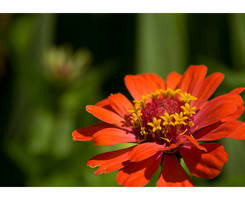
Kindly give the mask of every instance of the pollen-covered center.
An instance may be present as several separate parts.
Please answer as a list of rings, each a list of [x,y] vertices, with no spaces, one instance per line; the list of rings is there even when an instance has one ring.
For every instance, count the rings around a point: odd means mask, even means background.
[[[197,108],[189,106],[191,105],[189,104],[197,98],[185,92],[183,93],[180,89],[174,90],[168,88],[166,91],[161,89],[149,94],[144,96],[139,100],[134,100],[133,108],[129,110],[130,114],[131,124],[135,134],[143,140],[150,141],[155,141],[159,143],[168,145],[175,141],[176,137],[180,135],[190,135],[190,128],[194,125],[192,116],[196,114],[195,109]]]

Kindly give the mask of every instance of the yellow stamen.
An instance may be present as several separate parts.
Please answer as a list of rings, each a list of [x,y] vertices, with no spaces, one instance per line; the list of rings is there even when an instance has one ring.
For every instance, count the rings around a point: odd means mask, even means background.
[[[193,121],[189,121],[188,124],[189,128],[190,127],[194,126],[194,122]]]
[[[166,112],[165,111],[164,116],[159,117],[164,120],[163,125],[163,126],[167,126],[170,125],[174,126],[174,122],[172,121],[173,117],[173,115],[170,115]]]
[[[187,129],[184,129],[186,130],[178,135],[184,135],[187,131]]]
[[[184,121],[188,119],[188,117],[183,115],[183,112],[179,112],[181,113],[175,113],[173,116],[175,120],[174,124],[177,125],[186,125],[188,124]]]
[[[157,130],[161,130],[161,119],[156,119],[156,117],[154,117],[152,122],[148,122],[147,125],[151,126],[153,128],[152,132],[153,130],[153,133],[157,131]]]
[[[186,92],[182,93],[183,92],[178,93],[180,94],[181,101],[182,100],[186,103],[191,103],[189,102],[193,101],[197,100],[197,98]]]
[[[195,109],[196,111],[196,107],[190,107],[189,103],[185,103],[185,105],[180,107],[183,109],[184,113],[184,115],[190,116],[190,117],[194,114],[196,114]]]
[[[143,136],[149,134],[145,131],[145,127],[141,127],[140,135],[141,134]]]
[[[159,137],[164,140],[165,140],[170,143],[172,141],[170,139],[162,137]]]

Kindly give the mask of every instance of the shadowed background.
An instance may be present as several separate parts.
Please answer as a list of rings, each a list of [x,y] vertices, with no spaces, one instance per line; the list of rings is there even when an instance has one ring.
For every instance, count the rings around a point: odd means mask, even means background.
[[[123,82],[124,75],[146,72],[153,72],[165,78],[168,73],[172,71],[183,73],[190,64],[203,64],[208,66],[208,74],[218,71],[225,73],[225,79],[214,95],[216,96],[245,85],[245,15],[241,14],[0,14],[0,86],[1,96],[0,111],[1,115],[0,124],[0,186],[118,186],[115,179],[116,172],[97,176],[93,174],[95,170],[86,166],[87,160],[99,153],[120,148],[124,145],[117,145],[109,147],[95,147],[92,142],[73,142],[71,134],[72,130],[94,124],[97,120],[85,111],[85,105],[94,104],[112,93],[121,92],[130,98]],[[210,180],[192,178],[197,186],[245,186],[245,161],[244,157],[245,141],[238,141],[225,139],[221,141],[229,155],[229,159],[220,175],[216,179]],[[160,171],[157,172],[148,186],[154,186]]]

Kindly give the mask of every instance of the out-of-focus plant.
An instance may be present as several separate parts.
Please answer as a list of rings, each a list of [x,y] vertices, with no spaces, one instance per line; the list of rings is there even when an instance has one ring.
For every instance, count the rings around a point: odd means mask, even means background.
[[[110,177],[94,181],[91,177],[87,175],[89,170],[80,168],[81,160],[80,154],[86,160],[90,156],[83,152],[89,151],[93,153],[99,153],[93,149],[89,149],[86,145],[82,146],[74,144],[70,133],[76,128],[80,126],[86,126],[94,122],[94,119],[85,117],[86,113],[84,106],[90,102],[95,102],[103,96],[101,90],[102,84],[112,70],[102,63],[100,67],[94,67],[91,65],[92,55],[87,49],[83,48],[74,51],[71,44],[56,47],[54,44],[54,32],[56,19],[56,15],[49,14],[41,15],[23,15],[16,17],[9,35],[11,58],[11,62],[14,72],[13,91],[14,107],[10,109],[11,115],[8,126],[4,146],[5,150],[10,158],[23,173],[25,177],[25,184],[29,186],[67,186],[108,185],[112,182]]]
[[[78,49],[78,50],[74,52],[71,47],[72,46],[67,45],[63,45],[65,46],[53,47],[47,50],[44,54],[44,58],[45,74],[48,80],[54,83],[55,84],[66,86],[71,84],[80,79],[81,79],[82,75],[85,73],[88,66],[91,62],[91,58],[92,58],[90,51],[86,49]]]

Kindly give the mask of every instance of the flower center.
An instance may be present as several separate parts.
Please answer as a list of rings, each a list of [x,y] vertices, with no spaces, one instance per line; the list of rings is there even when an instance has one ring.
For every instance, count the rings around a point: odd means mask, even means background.
[[[196,113],[196,107],[191,107],[190,104],[191,102],[196,100],[197,98],[193,96],[186,92],[181,92],[181,89],[173,90],[169,88],[165,90],[160,89],[154,92],[147,95],[142,96],[141,100],[134,100],[132,109],[128,111],[130,114],[131,124],[135,134],[143,140],[146,141],[156,141],[157,143],[164,144],[168,145],[175,142],[177,137],[180,135],[191,135],[190,128],[194,125],[193,121],[193,117]]]

